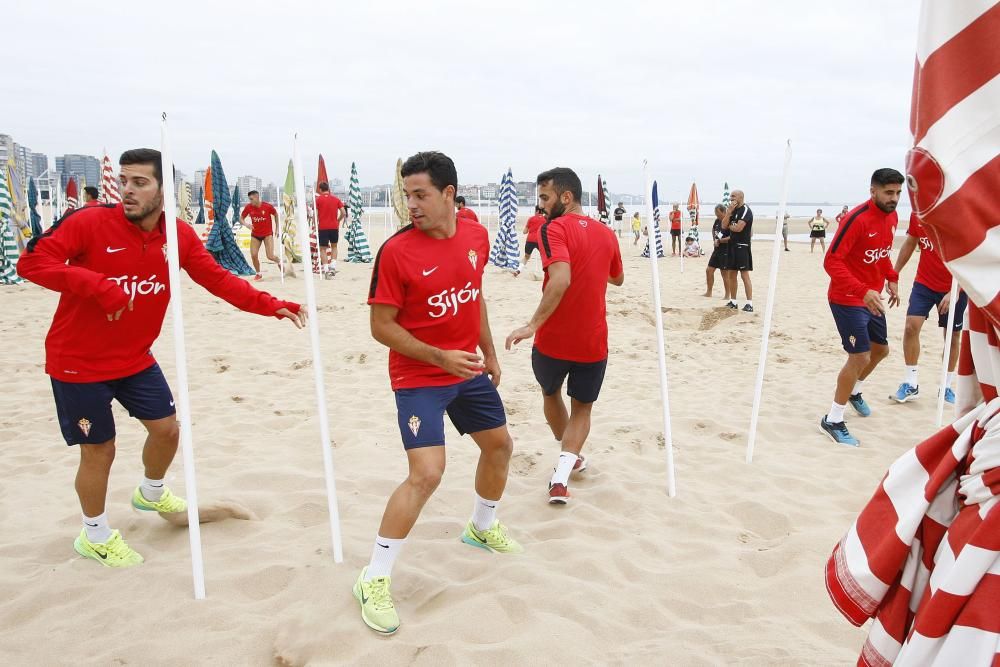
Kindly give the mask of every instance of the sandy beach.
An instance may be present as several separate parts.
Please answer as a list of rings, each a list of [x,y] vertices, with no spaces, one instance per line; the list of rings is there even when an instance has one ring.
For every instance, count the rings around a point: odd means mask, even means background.
[[[187,531],[129,508],[129,495],[141,476],[142,427],[117,406],[119,458],[112,472],[108,506],[111,522],[146,559],[142,566],[121,571],[98,567],[72,551],[80,520],[73,482],[78,456],[61,441],[44,360],[43,340],[59,295],[33,285],[3,288],[0,328],[5,399],[0,414],[0,514],[5,528],[0,547],[0,656],[6,664],[430,665],[671,664],[843,665],[855,661],[866,632],[850,626],[831,605],[822,582],[825,560],[894,459],[933,431],[941,338],[936,326],[924,328],[922,365],[923,399],[901,406],[887,401],[902,375],[901,337],[905,307],[917,262],[913,258],[900,280],[904,306],[889,313],[890,356],[866,384],[872,417],[847,416],[861,448],[836,446],[818,430],[844,356],[828,307],[822,255],[797,242],[782,257],[755,461],[744,463],[772,243],[755,243],[755,314],[722,309],[720,279],[713,298],[703,297],[707,258],[660,260],[678,495],[668,498],[648,260],[623,236],[625,285],[609,289],[610,362],[587,448],[591,470],[572,484],[573,502],[563,509],[547,505],[546,485],[558,451],[544,421],[527,347],[500,354],[503,396],[516,449],[500,516],[526,548],[524,555],[503,557],[462,545],[458,539],[471,511],[476,447],[448,426],[448,471],[412,534],[393,572],[393,592],[403,625],[394,637],[379,637],[364,626],[350,588],[368,556],[385,500],[407,471],[386,373],[387,350],[370,337],[365,299],[372,265],[340,263],[337,278],[317,283],[322,346],[345,559],[339,566],[332,559],[308,333],[238,311],[184,278],[183,290],[200,505],[232,504],[248,514],[202,525],[208,598],[193,600]],[[525,321],[538,301],[541,283],[530,271],[516,278],[489,267],[484,286],[496,342]],[[305,298],[302,277],[282,283],[270,265],[261,288],[293,301]],[[170,315],[154,352],[172,384],[176,378]],[[179,455],[167,483],[185,493]],[[803,233],[805,220],[795,220],[792,233]],[[774,230],[763,218],[757,232]]]

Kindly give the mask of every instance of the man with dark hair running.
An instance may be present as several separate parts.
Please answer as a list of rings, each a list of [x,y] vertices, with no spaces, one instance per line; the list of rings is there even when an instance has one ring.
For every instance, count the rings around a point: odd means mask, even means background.
[[[582,185],[577,175],[569,168],[555,168],[540,174],[537,179],[539,203],[548,220],[539,232],[542,263],[545,273],[541,301],[526,325],[513,331],[506,339],[506,350],[524,339],[535,338],[532,354],[532,369],[542,390],[544,416],[561,450],[549,487],[549,504],[566,504],[570,497],[568,489],[570,473],[586,471],[587,461],[581,452],[589,435],[592,409],[602,386],[608,359],[608,332],[605,300],[607,284],[623,285],[624,273],[617,238],[609,228],[584,214],[580,203]],[[562,396],[562,387],[566,379],[571,408],[568,412]]]
[[[277,264],[279,260],[274,251],[274,230],[277,226],[278,216],[276,209],[269,203],[261,201],[260,195],[257,190],[251,190],[248,194],[250,202],[241,210],[239,217],[242,225],[251,228],[251,259],[256,273],[255,280],[262,280],[262,274],[259,253],[261,246],[264,246],[267,259]],[[245,222],[248,217],[251,223]]]
[[[903,175],[892,168],[881,168],[872,174],[869,200],[850,211],[838,229],[824,260],[824,268],[831,278],[828,294],[830,307],[848,359],[838,375],[833,402],[828,412],[820,421],[821,430],[837,443],[857,447],[861,442],[849,432],[843,415],[848,403],[864,418],[872,413],[862,395],[863,384],[875,368],[889,353],[885,312],[887,308],[880,295],[884,287],[889,291],[888,308],[899,304],[898,276],[890,257],[897,220],[896,208],[902,191]]]
[[[17,267],[22,277],[62,294],[46,340],[46,373],[50,376],[58,420],[66,445],[79,445],[80,461],[75,484],[82,511],[83,528],[73,544],[78,553],[107,567],[130,567],[143,562],[143,557],[125,543],[118,530],[111,529],[105,505],[110,471],[116,452],[116,428],[111,405],[113,398],[145,426],[148,434],[142,453],[145,477],[132,493],[131,504],[138,510],[171,513],[186,511],[186,502],[164,485],[164,477],[176,453],[179,433],[171,391],[150,349],[160,332],[170,295],[167,261],[160,152],[150,149],[125,151],[120,158],[121,203],[78,209],[63,217],[43,234],[31,240]],[[298,304],[275,299],[221,268],[189,225],[176,219],[180,263],[194,281],[238,308],[264,316],[289,319],[301,329],[306,319]]]
[[[374,544],[369,564],[362,570],[353,588],[364,622],[375,631],[391,635],[400,623],[389,589],[392,567],[423,507],[440,483],[445,467],[445,412],[460,434],[470,434],[480,451],[476,475],[473,513],[460,538],[466,544],[497,553],[519,553],[522,549],[495,515],[506,484],[513,444],[506,425],[505,410],[496,388],[501,374],[489,325],[481,278],[490,252],[487,229],[455,215],[457,174],[453,160],[439,152],[420,152],[406,160],[401,171],[411,223],[383,243],[374,264],[369,292],[372,337],[389,348],[389,377],[397,405],[398,425],[410,472],[388,500]]]
[[[536,206],[534,215],[527,220],[523,232],[526,236],[524,251],[524,257],[522,263],[522,268],[526,267],[532,254],[538,247],[538,234],[539,230],[546,220],[543,214],[544,210],[540,207]]]
[[[468,219],[474,222],[479,222],[478,216],[473,209],[469,208],[466,204],[466,200],[464,196],[455,196],[455,204],[457,207],[456,217]]]
[[[97,206],[101,204],[99,200],[99,191],[97,187],[93,186],[87,186],[83,188],[84,192],[84,206]]]
[[[324,276],[336,274],[337,247],[339,239],[339,230],[341,222],[346,219],[346,209],[342,200],[331,193],[328,182],[319,182],[318,187],[318,194],[315,200],[318,224],[318,240],[321,268],[321,272]]]

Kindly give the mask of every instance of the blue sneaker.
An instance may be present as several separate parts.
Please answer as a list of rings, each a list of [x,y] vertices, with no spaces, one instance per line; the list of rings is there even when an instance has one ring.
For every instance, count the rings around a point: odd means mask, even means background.
[[[954,405],[956,400],[954,391],[950,387],[945,389],[944,399],[946,403]]]
[[[917,398],[919,395],[919,389],[905,382],[900,385],[895,394],[890,396],[890,400],[894,400],[898,403],[904,403]]]
[[[863,398],[861,393],[859,393],[850,395],[848,402],[861,417],[868,417],[871,413],[871,409]]]
[[[858,447],[860,443],[855,437],[850,434],[845,422],[831,423],[827,421],[827,417],[825,415],[821,420],[820,424],[821,430],[831,438],[836,443],[848,446]]]

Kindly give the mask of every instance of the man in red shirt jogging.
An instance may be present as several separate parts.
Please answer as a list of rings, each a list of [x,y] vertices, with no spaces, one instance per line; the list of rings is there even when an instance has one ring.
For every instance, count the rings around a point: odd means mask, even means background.
[[[681,250],[681,230],[682,216],[678,203],[672,203],[672,209],[669,214],[672,256],[676,256],[680,254]]]
[[[606,307],[605,297],[608,283],[621,286],[625,278],[617,239],[611,229],[584,214],[580,204],[582,185],[577,175],[569,168],[555,168],[540,174],[537,179],[539,201],[548,220],[539,233],[542,263],[546,273],[541,301],[527,325],[512,332],[506,339],[506,349],[533,336],[532,367],[543,394],[544,415],[557,442],[561,442],[561,452],[549,486],[549,504],[566,504],[570,497],[568,489],[569,477],[572,472],[582,473],[588,465],[581,453],[589,434],[592,408],[602,386],[608,359]],[[566,379],[571,408],[568,414],[562,395],[562,386]]]
[[[101,204],[99,200],[99,190],[94,186],[86,186],[84,189],[84,207],[93,206],[97,206]]]
[[[900,249],[894,269],[897,273],[902,271],[918,244],[921,249],[916,275],[910,295],[903,337],[903,351],[906,370],[903,381],[890,399],[901,404],[919,397],[918,362],[920,351],[920,333],[924,322],[933,309],[937,311],[939,328],[946,334],[952,276],[937,252],[932,241],[924,232],[921,224],[915,213],[911,213],[907,235]],[[944,390],[946,402],[954,404],[955,396],[950,386],[954,379],[960,348],[960,338],[967,301],[965,291],[960,291],[953,324],[953,335],[949,354],[948,373]]]
[[[543,214],[544,209],[536,205],[534,215],[527,220],[523,231],[526,235],[524,255],[522,266],[526,267],[532,254],[538,247],[538,233],[541,227],[546,221],[546,219]]]
[[[344,204],[340,199],[331,193],[327,182],[319,182],[318,187],[318,194],[315,201],[318,220],[318,241],[320,252],[321,271],[325,275],[336,275],[337,246],[339,239],[339,228],[341,223],[346,217]]]
[[[455,203],[457,207],[456,217],[461,218],[465,218],[478,223],[479,221],[478,217],[474,210],[470,208],[466,205],[466,199],[462,196],[457,196],[455,199]]]
[[[279,260],[274,251],[273,233],[278,221],[278,215],[276,210],[270,203],[261,201],[259,191],[251,190],[248,194],[250,201],[242,210],[239,216],[241,224],[251,229],[251,258],[256,273],[255,280],[262,279],[261,265],[259,259],[259,253],[262,243],[264,247],[267,259],[277,264]],[[250,218],[250,225],[245,222],[246,218]]]
[[[457,187],[457,173],[452,159],[438,152],[420,152],[406,160],[401,171],[411,223],[383,243],[373,268],[369,294],[372,337],[389,348],[389,377],[397,405],[398,424],[410,472],[388,500],[368,564],[360,573],[353,590],[365,623],[378,633],[392,634],[400,624],[389,590],[392,566],[423,507],[438,486],[445,467],[445,412],[460,434],[469,434],[481,451],[475,479],[474,511],[460,539],[463,543],[497,553],[516,553],[523,550],[495,516],[506,483],[513,444],[507,429],[504,407],[497,391],[500,374],[482,290],[482,275],[490,252],[486,228],[455,216],[454,198]]]
[[[848,359],[839,374],[833,402],[829,411],[820,421],[821,430],[837,443],[856,447],[861,443],[847,429],[844,414],[848,401],[862,418],[871,415],[870,408],[862,396],[863,384],[877,365],[889,354],[885,313],[887,308],[880,295],[885,286],[889,291],[888,307],[898,306],[898,273],[894,270],[890,257],[897,220],[896,209],[904,180],[902,174],[894,169],[884,168],[874,172],[871,179],[871,199],[849,212],[838,229],[824,260],[824,267],[831,279],[828,295],[831,310]]]
[[[140,564],[144,558],[126,544],[117,530],[111,530],[105,507],[109,474],[115,455],[115,423],[110,405],[113,398],[144,424],[148,434],[142,455],[146,476],[132,494],[131,503],[138,510],[172,513],[186,511],[186,501],[172,493],[163,480],[176,451],[179,434],[171,391],[150,350],[160,331],[170,296],[167,263],[160,152],[146,148],[124,152],[120,159],[122,204],[82,208],[67,214],[42,235],[31,240],[17,267],[24,278],[62,294],[46,340],[46,372],[50,377],[61,431],[67,445],[79,445],[80,461],[75,483],[85,525],[73,544],[77,552],[108,567],[127,567]],[[289,319],[301,329],[305,316],[297,304],[276,299],[222,269],[210,255],[190,225],[176,219],[181,265],[193,279],[217,296],[248,312]]]

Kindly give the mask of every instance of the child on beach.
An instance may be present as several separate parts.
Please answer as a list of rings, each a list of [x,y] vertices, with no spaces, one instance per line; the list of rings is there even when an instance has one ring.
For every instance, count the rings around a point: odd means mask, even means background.
[[[635,211],[631,223],[631,227],[634,239],[633,245],[637,245],[640,238],[641,226],[640,213]]]

